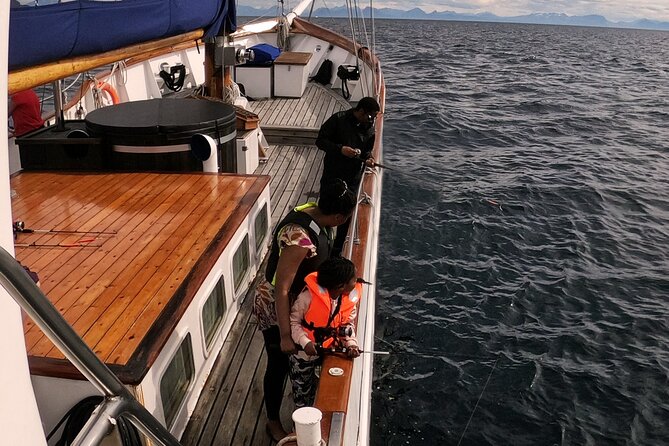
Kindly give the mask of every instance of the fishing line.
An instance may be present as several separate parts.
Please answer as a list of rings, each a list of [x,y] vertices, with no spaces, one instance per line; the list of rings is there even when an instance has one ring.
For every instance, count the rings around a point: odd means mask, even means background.
[[[445,186],[450,186],[449,192],[455,190],[455,191],[462,190],[467,182],[460,180],[461,181],[434,180],[420,176],[417,174],[406,172],[399,168],[379,163],[374,163],[373,167],[378,167],[416,180],[422,182],[437,186],[440,188],[440,193],[445,191]],[[504,211],[501,203],[496,200],[489,198],[481,198],[480,201],[496,207],[501,211]],[[364,161],[362,158],[356,157],[362,161]]]
[[[374,163],[374,167],[378,167],[383,169],[392,171],[393,173],[397,173],[406,177],[414,179],[418,181],[423,182],[437,186],[442,188],[446,185],[456,183],[451,181],[442,181],[434,180],[415,174],[403,171],[398,168],[393,167],[378,163]]]
[[[481,399],[493,374],[498,363],[501,352],[497,354],[497,358],[495,361],[482,390],[473,409],[468,421],[457,444],[459,446],[461,443],[471,422],[472,419]]]
[[[389,342],[375,335],[375,339],[386,344],[389,348],[389,353],[394,356],[397,355],[406,355],[429,358],[456,358],[488,361],[494,358],[492,354],[487,356],[485,355],[478,355],[459,353],[455,353],[444,350],[437,349],[417,350],[398,350],[398,347]]]
[[[399,168],[375,162],[372,167],[377,167],[397,173],[422,182],[426,182],[437,186],[442,187],[446,184],[451,184],[456,183],[453,181],[444,181],[440,182],[436,180],[432,180],[415,174],[409,173],[404,171]],[[354,156],[353,158],[363,162],[363,163],[367,161],[359,156]],[[355,150],[359,152],[359,148]]]

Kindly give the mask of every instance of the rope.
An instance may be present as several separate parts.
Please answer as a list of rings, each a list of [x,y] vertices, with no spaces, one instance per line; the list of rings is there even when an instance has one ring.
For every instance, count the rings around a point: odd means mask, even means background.
[[[359,21],[361,22],[362,26],[361,26],[365,43],[366,44],[366,48],[370,48],[369,32],[367,30],[365,19],[360,7],[360,12]],[[363,89],[363,94],[366,96],[372,96],[371,92],[367,88],[368,84],[367,79],[367,75],[365,71],[366,70],[362,70],[361,77]],[[371,23],[372,31],[374,28],[374,23],[372,18]],[[370,11],[373,11],[371,1],[373,0],[370,0]],[[372,65],[372,71],[374,68]]]
[[[375,45],[376,38],[375,31],[374,9],[374,7],[373,0],[370,0],[370,17],[372,32],[372,44],[371,48],[372,54],[376,54]]]
[[[225,102],[230,104],[234,104],[237,99],[241,96],[241,92],[237,83],[233,82],[231,83],[233,84],[225,86],[224,92],[224,96],[223,98]]]
[[[287,19],[283,14],[279,19],[277,25],[277,45],[281,50],[286,51],[290,51],[290,44],[289,40],[290,34]]]
[[[353,13],[355,16],[354,21],[357,25],[357,43],[363,42],[363,38],[366,33],[364,30],[364,20],[360,20],[361,11],[358,5],[357,0],[352,0],[353,8]],[[365,76],[364,63],[363,68],[359,70],[360,72],[360,78],[362,90],[362,95],[367,97],[367,93],[365,87],[366,83]],[[358,45],[354,45],[355,54],[356,58],[356,66],[360,66],[359,59],[359,50]],[[362,26],[359,24],[362,23]],[[356,42],[354,39],[354,43]]]
[[[61,90],[64,93],[75,85],[80,78],[81,78],[82,74],[80,73],[68,86]],[[55,97],[53,94],[46,96],[44,96],[44,95],[46,91],[44,88],[42,95],[41,102],[42,103],[51,99]]]

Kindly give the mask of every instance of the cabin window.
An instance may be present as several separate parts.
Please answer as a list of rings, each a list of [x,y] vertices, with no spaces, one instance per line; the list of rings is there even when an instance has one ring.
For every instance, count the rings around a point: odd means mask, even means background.
[[[205,341],[207,351],[211,346],[211,344],[217,333],[223,319],[226,309],[224,281],[223,275],[219,280],[212,292],[203,306],[201,315]]]
[[[233,274],[235,293],[237,293],[250,266],[249,245],[249,236],[247,234],[235,253],[233,257]]]
[[[256,253],[260,252],[267,234],[268,226],[267,203],[265,203],[263,207],[257,215],[255,219],[254,226],[255,241]]]
[[[189,332],[182,342],[163,375],[160,382],[160,391],[162,404],[165,417],[166,425],[170,427],[175,419],[179,409],[187,394],[188,389],[193,379],[194,373],[194,363],[192,349],[192,345],[190,333]]]

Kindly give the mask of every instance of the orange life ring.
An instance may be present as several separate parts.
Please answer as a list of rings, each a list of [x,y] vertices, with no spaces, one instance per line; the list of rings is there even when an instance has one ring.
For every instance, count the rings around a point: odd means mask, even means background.
[[[112,103],[116,104],[120,103],[120,98],[118,94],[114,88],[109,84],[106,82],[101,81],[97,83],[97,88],[107,93],[111,99]]]

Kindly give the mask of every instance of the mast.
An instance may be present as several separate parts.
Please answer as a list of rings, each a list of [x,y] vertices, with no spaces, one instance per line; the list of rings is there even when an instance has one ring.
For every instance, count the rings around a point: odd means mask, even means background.
[[[0,286],[0,339],[3,364],[0,368],[0,380],[3,396],[0,400],[0,428],[4,444],[46,445],[45,439],[30,378],[20,309],[4,288]],[[6,125],[7,117],[7,91],[9,8],[9,2],[1,2],[0,7],[0,31],[0,50],[0,131],[0,139],[3,143],[0,152],[0,244],[10,253],[14,253],[13,238],[11,227],[11,196],[9,178],[9,165],[7,143],[8,138]]]
[[[220,99],[224,99],[225,95],[225,87],[232,83],[232,67],[224,63],[224,48],[226,45],[230,31],[226,29],[225,22],[214,38],[207,39],[205,43],[205,63],[204,61],[206,95]]]

